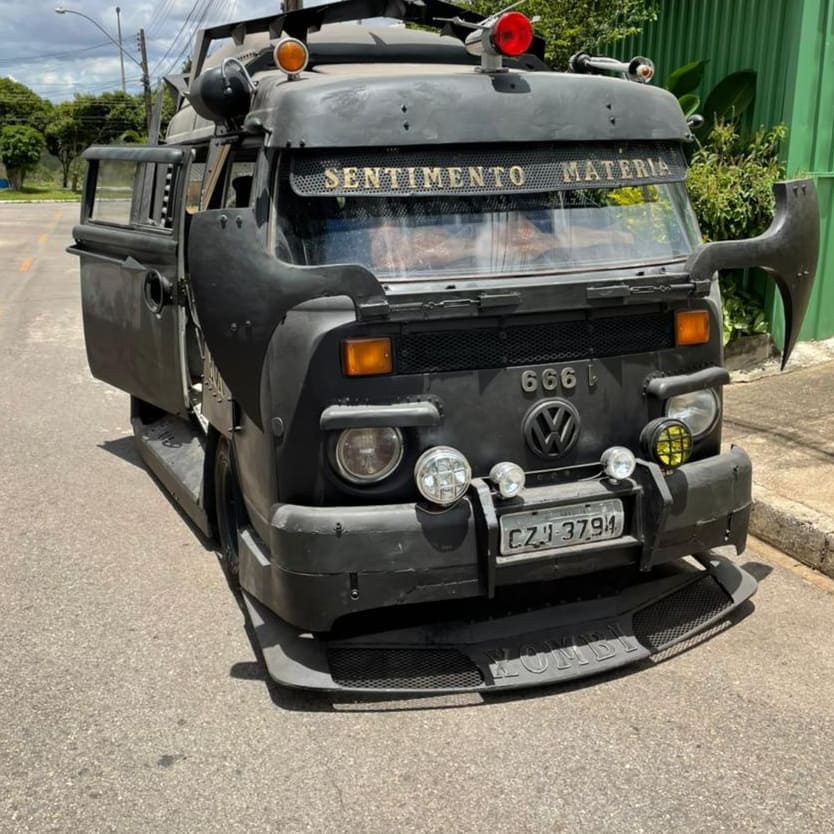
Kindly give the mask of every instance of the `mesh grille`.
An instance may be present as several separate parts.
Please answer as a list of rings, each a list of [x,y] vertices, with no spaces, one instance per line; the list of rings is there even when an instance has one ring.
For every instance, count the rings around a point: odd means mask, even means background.
[[[477,667],[465,656],[456,650],[438,649],[389,649],[335,648],[327,651],[333,680],[339,685],[352,688],[377,690],[388,689],[427,690],[458,689],[472,689],[483,685],[483,678]]]
[[[293,158],[290,182],[295,193],[304,196],[397,196],[432,193],[466,195],[505,193],[533,193],[603,187],[613,188],[685,180],[686,164],[680,146],[673,143],[632,143],[602,143],[451,150],[443,147],[424,150],[394,149],[301,154]]]
[[[653,652],[697,629],[732,605],[732,599],[712,576],[707,576],[688,585],[679,591],[636,613],[633,620],[634,635],[639,641]]]
[[[404,334],[398,339],[397,360],[398,371],[402,374],[499,368],[641,353],[674,347],[674,325],[671,313],[528,325],[515,325],[502,328],[472,328]]]

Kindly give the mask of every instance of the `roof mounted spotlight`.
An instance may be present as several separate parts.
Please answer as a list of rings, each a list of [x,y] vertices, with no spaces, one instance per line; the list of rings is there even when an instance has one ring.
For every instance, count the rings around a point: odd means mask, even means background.
[[[222,60],[220,73],[224,83],[224,92],[231,92],[231,84],[227,75],[227,66],[231,64],[235,65],[242,74],[250,90],[250,94],[254,95],[257,89],[257,82],[253,80],[243,63],[238,58],[232,57],[228,57]]]
[[[655,68],[653,62],[648,58],[641,56],[637,56],[626,62],[603,56],[592,56],[586,53],[580,52],[571,57],[569,64],[570,71],[579,74],[620,73],[622,77],[634,82],[646,84],[652,80],[655,74]]]
[[[465,40],[465,47],[469,54],[481,57],[481,71],[487,73],[496,73],[506,71],[503,65],[504,57],[517,58],[528,53],[534,38],[533,24],[541,18],[536,17],[531,20],[521,13],[512,10],[523,4],[527,0],[520,0],[500,12],[478,23],[464,20],[459,17],[451,18],[437,18],[438,21],[445,21],[474,30]]]
[[[242,62],[236,57],[227,57],[220,64],[200,74],[190,86],[187,95],[192,105],[198,114],[218,124],[233,126],[247,113],[251,105],[252,97],[257,89],[257,82],[253,80]]]

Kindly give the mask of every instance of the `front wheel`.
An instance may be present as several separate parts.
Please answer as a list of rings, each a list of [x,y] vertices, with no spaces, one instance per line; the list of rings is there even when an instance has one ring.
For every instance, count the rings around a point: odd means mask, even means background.
[[[218,442],[215,455],[214,474],[214,490],[220,560],[229,584],[235,589],[239,587],[239,557],[238,532],[248,522],[243,499],[233,467],[229,442],[225,437],[221,437]]]

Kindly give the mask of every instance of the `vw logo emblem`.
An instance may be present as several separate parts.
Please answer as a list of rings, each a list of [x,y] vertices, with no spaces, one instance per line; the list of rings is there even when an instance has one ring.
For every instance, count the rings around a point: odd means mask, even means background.
[[[551,459],[563,456],[576,444],[580,431],[580,419],[577,410],[567,401],[556,399],[537,403],[526,415],[523,422],[523,432],[529,448],[538,456]]]

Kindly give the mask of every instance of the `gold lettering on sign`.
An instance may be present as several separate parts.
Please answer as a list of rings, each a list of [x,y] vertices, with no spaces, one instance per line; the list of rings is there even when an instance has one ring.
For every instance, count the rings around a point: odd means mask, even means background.
[[[579,182],[580,178],[579,166],[578,162],[574,161],[569,163],[564,162],[561,164],[563,181],[565,183]]]
[[[380,190],[381,188],[381,168],[364,168],[364,189],[369,190],[373,189]]]
[[[345,190],[356,190],[359,188],[358,175],[358,168],[354,167],[351,167],[343,169],[343,186]]]
[[[426,192],[446,190],[524,188],[528,183],[529,177],[527,169],[523,165],[467,166],[362,167],[324,168],[324,189],[328,192],[340,190],[373,192],[409,190]],[[617,183],[631,180],[644,181],[674,176],[671,167],[663,158],[583,159],[558,162],[562,184],[578,185],[590,183]]]
[[[485,187],[485,181],[484,166],[478,166],[476,167],[469,167],[468,172],[471,186],[483,188]]]
[[[424,182],[424,190],[430,190],[434,187],[442,190],[443,186],[442,169],[438,167],[436,168],[431,168],[425,167],[422,169]]]
[[[402,169],[391,167],[384,169],[384,173],[389,177],[391,185],[391,190],[398,191],[400,187],[399,182],[399,175]]]
[[[510,180],[514,186],[521,187],[525,185],[527,180],[526,173],[523,167],[515,165],[509,169],[509,174]]]
[[[495,180],[495,187],[500,188],[504,188],[504,183],[503,176],[506,172],[506,168],[502,166],[495,166],[490,168]]]
[[[329,168],[324,171],[326,186],[327,190],[334,190],[340,188],[341,181],[339,174],[335,169]]]

